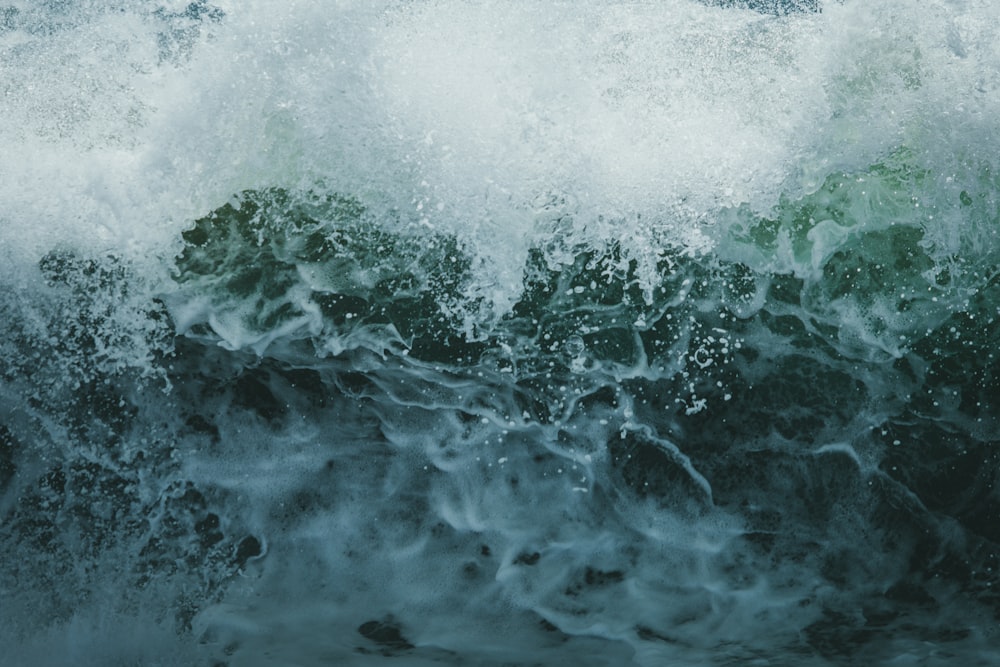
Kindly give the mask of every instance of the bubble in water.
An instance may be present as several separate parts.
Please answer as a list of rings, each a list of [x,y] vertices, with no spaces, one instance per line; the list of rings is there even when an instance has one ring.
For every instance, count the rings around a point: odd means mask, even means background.
[[[577,358],[581,356],[585,349],[585,344],[581,336],[577,335],[572,335],[566,339],[564,346],[564,350],[567,355],[572,358]]]

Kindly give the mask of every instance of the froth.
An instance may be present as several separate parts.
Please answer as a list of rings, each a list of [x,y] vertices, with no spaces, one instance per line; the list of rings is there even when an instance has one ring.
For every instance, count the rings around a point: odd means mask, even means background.
[[[778,20],[751,12],[726,11],[689,2],[672,2],[670,7],[629,4],[565,5],[433,2],[412,6],[393,14],[374,49],[386,114],[408,148],[404,158],[418,167],[422,188],[410,207],[422,222],[455,230],[496,267],[523,265],[524,238],[537,242],[556,233],[571,243],[600,246],[615,238],[635,257],[658,231],[657,243],[704,248],[708,241],[702,228],[718,208],[754,199],[763,206],[787,177],[789,160],[804,149],[801,140],[824,114],[822,80],[811,73],[815,65],[808,56],[817,30],[815,17]]]
[[[4,96],[3,158],[4,241],[34,260],[61,240],[166,263],[179,250],[179,231],[244,188],[318,186],[359,198],[387,226],[424,226],[455,235],[473,257],[477,276],[468,293],[503,312],[517,299],[528,249],[556,237],[567,247],[619,244],[654,273],[657,258],[650,245],[710,249],[719,233],[712,224],[720,209],[748,202],[758,213],[770,210],[782,192],[795,197],[815,189],[832,170],[862,168],[901,143],[929,146],[938,158],[949,143],[934,130],[944,112],[957,119],[950,132],[981,132],[984,114],[997,106],[996,47],[987,30],[994,11],[984,3],[926,3],[915,13],[897,3],[830,3],[823,11],[776,16],[682,0],[659,3],[467,3],[439,0],[417,3],[300,3],[274,8],[267,2],[140,6],[125,12],[67,10],[67,20],[39,31],[25,18],[0,36],[14,93]]]

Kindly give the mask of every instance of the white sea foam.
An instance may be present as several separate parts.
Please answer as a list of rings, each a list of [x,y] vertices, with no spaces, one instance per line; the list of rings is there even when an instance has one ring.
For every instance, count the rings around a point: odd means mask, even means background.
[[[519,292],[526,248],[556,234],[581,244],[620,241],[640,258],[650,244],[709,248],[719,234],[710,225],[718,209],[747,202],[757,211],[768,211],[783,191],[793,195],[814,189],[831,170],[862,168],[901,143],[929,150],[932,162],[970,131],[989,141],[988,123],[998,105],[997,48],[989,33],[996,11],[988,2],[929,2],[914,10],[896,1],[831,3],[820,12],[776,17],[676,0],[665,3],[470,3],[438,1],[414,3],[217,3],[225,18],[183,19],[183,9],[147,5],[124,11],[67,9],[65,24],[32,32],[25,27],[0,34],[7,91],[3,103],[3,236],[7,251],[36,257],[59,242],[80,243],[165,263],[178,248],[180,230],[245,187],[326,185],[387,214],[383,225],[424,225],[456,234],[479,260],[476,291],[503,312]],[[54,18],[37,11],[41,26]]]

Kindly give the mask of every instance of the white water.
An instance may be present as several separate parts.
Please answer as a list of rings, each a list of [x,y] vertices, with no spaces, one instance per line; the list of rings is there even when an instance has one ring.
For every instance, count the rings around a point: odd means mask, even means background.
[[[222,15],[184,16],[188,3],[10,3],[0,40],[0,275],[14,305],[0,312],[35,337],[3,349],[5,372],[24,351],[56,349],[76,311],[111,322],[95,351],[44,373],[4,378],[0,415],[26,451],[17,453],[18,477],[4,490],[0,510],[12,512],[53,461],[89,461],[133,472],[134,508],[108,508],[87,484],[67,490],[108,526],[134,515],[149,523],[102,553],[68,518],[59,533],[63,552],[9,541],[1,596],[10,603],[1,632],[17,665],[192,664],[579,664],[839,664],[837,658],[796,655],[790,647],[831,608],[857,618],[861,588],[878,598],[905,567],[905,548],[870,551],[913,499],[874,491],[882,445],[866,433],[906,402],[879,373],[907,350],[899,335],[938,325],[949,313],[887,314],[890,326],[875,332],[845,299],[815,311],[847,323],[838,343],[879,404],[855,411],[846,434],[820,428],[807,453],[772,432],[779,460],[747,482],[706,479],[669,432],[682,439],[689,424],[664,417],[654,441],[691,487],[659,503],[618,488],[612,442],[638,432],[673,397],[616,395],[585,410],[574,403],[620,376],[649,374],[644,367],[546,377],[543,392],[560,409],[551,424],[532,417],[503,373],[472,373],[350,351],[325,364],[288,353],[283,363],[318,373],[324,404],[259,358],[210,349],[171,361],[183,383],[167,395],[147,313],[152,299],[178,289],[170,279],[184,230],[242,190],[278,187],[344,192],[363,202],[386,230],[430,230],[455,236],[474,263],[466,297],[486,300],[485,321],[497,321],[519,300],[529,248],[545,247],[550,268],[570,264],[581,248],[619,241],[645,289],[658,282],[657,263],[667,250],[744,262],[752,268],[818,280],[828,259],[852,234],[891,228],[905,207],[871,204],[855,230],[823,222],[811,230],[809,250],[757,248],[734,239],[738,206],[765,215],[782,199],[814,192],[829,174],[860,172],[904,146],[930,175],[912,195],[926,244],[938,258],[996,247],[992,217],[968,219],[954,202],[998,155],[1000,106],[1000,7],[986,0],[825,2],[821,12],[778,17],[692,2],[218,1]],[[970,664],[987,664],[998,641],[987,607],[970,603],[947,581],[928,588],[944,610],[937,624],[969,630],[959,647],[891,632],[872,641],[865,659],[945,666],[952,650]],[[137,422],[106,451],[98,434],[72,435],[52,397],[79,380],[91,356],[105,372],[132,369],[155,379],[120,390]],[[127,292],[65,295],[40,285],[39,259],[54,249],[123,260],[131,282]],[[744,540],[750,514],[769,502],[808,515],[772,562]],[[164,536],[171,521],[195,523],[217,511],[228,549],[185,570],[184,557],[204,556],[193,528],[147,556],[147,535]],[[257,372],[284,413],[266,420],[225,381]],[[794,506],[802,499],[779,480],[802,473],[816,492],[832,490],[829,512]],[[373,619],[397,624],[405,640],[373,640],[358,629]],[[262,553],[233,569],[231,552],[245,535],[261,539]],[[738,444],[731,476],[756,471],[752,439]],[[181,563],[174,575],[165,564],[141,588],[131,567],[156,560]],[[901,544],[926,528],[944,541],[957,524],[948,517],[902,533]],[[194,600],[190,628],[178,634],[174,617],[182,599]],[[172,485],[188,482],[207,494],[203,509]],[[766,334],[753,345],[787,352],[787,342]],[[766,357],[745,374],[770,379]],[[215,433],[192,425],[191,415],[209,417]],[[227,347],[249,339],[236,330]]]
[[[456,232],[483,262],[480,288],[502,312],[517,294],[526,247],[554,234],[585,243],[621,237],[636,257],[665,244],[710,248],[718,232],[710,228],[717,209],[745,202],[767,212],[782,192],[793,196],[816,187],[827,173],[864,167],[900,144],[917,144],[938,164],[956,141],[993,140],[990,124],[998,106],[996,8],[989,2],[829,2],[821,12],[777,17],[672,0],[665,2],[420,2],[416,3],[220,2],[223,21],[152,14],[159,5],[69,4],[57,9],[17,3],[19,28],[0,33],[5,91],[0,129],[4,246],[28,262],[61,242],[86,242],[101,249],[164,262],[177,250],[180,229],[244,188],[314,184],[351,193],[376,210],[398,210],[400,223]],[[186,2],[165,4],[166,13],[181,14]]]

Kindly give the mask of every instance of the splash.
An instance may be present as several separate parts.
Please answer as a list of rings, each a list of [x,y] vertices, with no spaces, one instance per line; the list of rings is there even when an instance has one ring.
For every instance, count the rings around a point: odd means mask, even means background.
[[[996,451],[1000,281],[996,8],[988,2],[616,2],[197,2],[10,3],[0,8],[1,124],[0,297],[0,633],[13,664],[434,664],[949,664],[989,664],[998,647]]]

